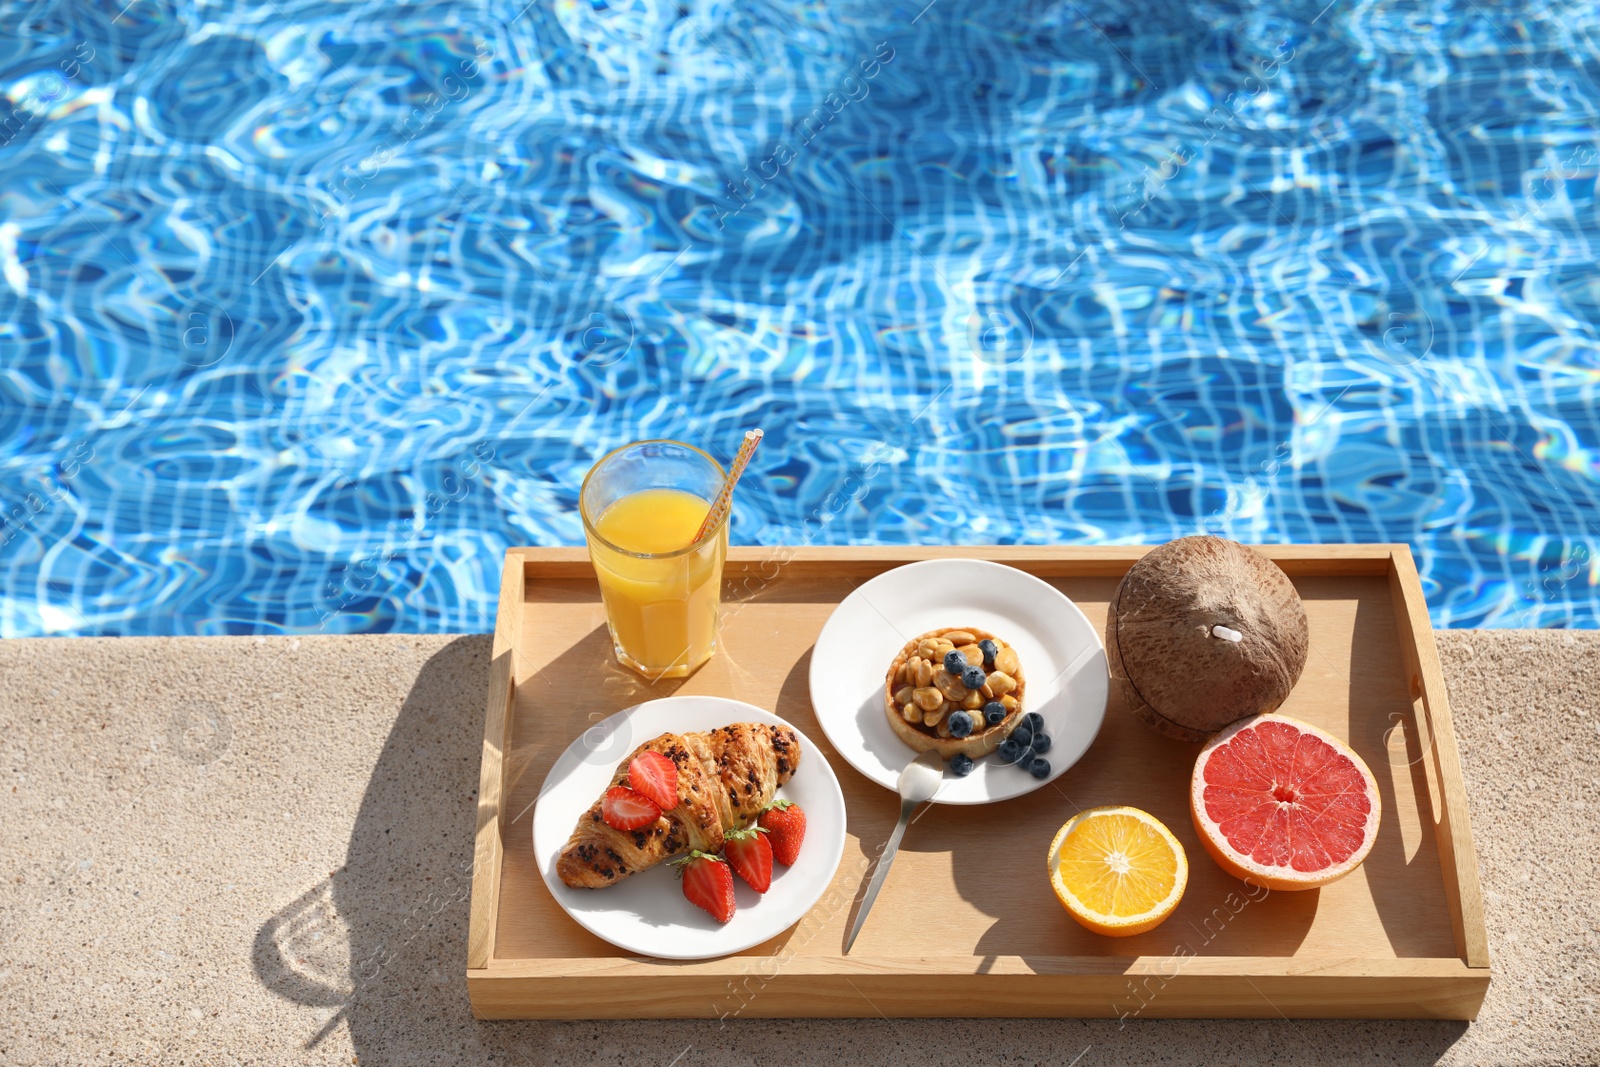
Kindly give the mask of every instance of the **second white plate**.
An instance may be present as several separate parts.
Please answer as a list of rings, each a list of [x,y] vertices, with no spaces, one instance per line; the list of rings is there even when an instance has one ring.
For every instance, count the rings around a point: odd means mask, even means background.
[[[836,873],[845,845],[846,817],[842,793],[832,769],[815,744],[795,727],[774,715],[744,702],[709,696],[677,696],[650,701],[614,714],[574,740],[553,765],[541,789],[533,817],[534,854],[546,884],[560,906],[584,928],[630,953],[673,959],[706,959],[741,951],[775,937],[794,925],[821,897]],[[762,896],[736,878],[737,912],[728,924],[720,924],[686,900],[674,872],[665,865],[635,874],[619,884],[601,889],[576,889],[565,885],[555,872],[557,858],[576,822],[610,784],[615,767],[640,743],[663,732],[706,731],[741,720],[788,726],[800,737],[801,757],[793,777],[777,794],[800,805],[808,821],[799,859],[793,868],[776,867],[770,890]]]
[[[941,559],[913,563],[890,570],[866,582],[840,603],[817,638],[810,667],[810,693],[819,724],[841,756],[869,779],[895,791],[901,770],[917,755],[890,728],[882,701],[885,672],[899,650],[910,639],[935,628],[971,625],[989,630],[1016,648],[1026,676],[1025,710],[1041,713],[1052,741],[1049,777],[1039,780],[1020,767],[1002,764],[994,754],[983,758],[965,779],[948,773],[935,803],[984,804],[1029,793],[1068,770],[1091,745],[1103,721],[1110,685],[1102,639],[1079,608],[1056,588],[1025,572],[983,560]]]

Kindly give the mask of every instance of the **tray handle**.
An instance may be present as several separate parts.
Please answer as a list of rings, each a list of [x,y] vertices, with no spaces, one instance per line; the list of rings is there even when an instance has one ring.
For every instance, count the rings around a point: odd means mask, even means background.
[[[499,823],[503,804],[504,778],[503,756],[507,749],[512,703],[515,693],[515,663],[524,605],[525,578],[523,557],[509,552],[503,568],[493,647],[480,773],[468,940],[468,969],[487,968],[495,939],[503,848]]]
[[[1472,838],[1466,795],[1448,697],[1419,576],[1408,544],[1392,545],[1389,579],[1396,608],[1396,620],[1408,676],[1408,685],[1423,751],[1431,801],[1436,800],[1433,826],[1445,881],[1454,883],[1455,892],[1446,894],[1460,957],[1470,967],[1489,968],[1490,962],[1476,855]]]

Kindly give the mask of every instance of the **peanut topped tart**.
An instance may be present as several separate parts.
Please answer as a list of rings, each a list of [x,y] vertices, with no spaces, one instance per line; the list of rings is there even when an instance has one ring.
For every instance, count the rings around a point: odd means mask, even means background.
[[[972,761],[998,749],[1023,719],[1024,676],[1016,651],[995,635],[973,627],[930,630],[906,644],[891,663],[885,681],[885,710],[894,733],[916,751],[937,750],[943,758],[970,770]]]

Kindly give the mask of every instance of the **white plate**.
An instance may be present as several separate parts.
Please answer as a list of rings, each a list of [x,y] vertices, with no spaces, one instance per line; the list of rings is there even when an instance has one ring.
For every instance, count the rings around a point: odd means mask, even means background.
[[[533,819],[533,845],[537,864],[555,900],[585,929],[630,953],[672,959],[705,959],[738,952],[773,938],[793,925],[814,905],[831,882],[842,857],[846,828],[844,801],[836,776],[816,745],[786,721],[744,702],[708,696],[677,696],[643,703],[612,715],[576,739],[556,761],[541,788]],[[566,886],[556,874],[556,861],[578,820],[610,784],[617,765],[640,744],[660,734],[707,731],[742,720],[790,727],[799,737],[802,748],[798,769],[777,795],[800,805],[808,823],[798,862],[790,868],[775,864],[771,888],[762,896],[735,875],[737,912],[723,925],[684,898],[676,872],[665,863],[604,889],[576,889]]]
[[[1103,720],[1109,689],[1106,654],[1099,635],[1076,605],[1052,585],[1014,568],[983,560],[943,559],[915,562],[880,574],[853,591],[833,612],[814,645],[810,671],[810,692],[818,722],[840,755],[866,777],[894,791],[901,771],[916,755],[890,728],[882,701],[885,672],[906,641],[940,627],[973,626],[992,632],[1016,649],[1026,675],[1025,710],[1041,713],[1052,741],[1049,778],[1039,780],[1020,767],[1002,764],[994,754],[982,759],[965,779],[948,774],[935,802],[961,805],[995,802],[1031,792],[1068,770],[1092,744]]]

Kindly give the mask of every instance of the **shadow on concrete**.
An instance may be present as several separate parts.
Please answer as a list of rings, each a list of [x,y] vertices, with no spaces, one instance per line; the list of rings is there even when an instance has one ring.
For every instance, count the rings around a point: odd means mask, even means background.
[[[262,925],[254,942],[253,967],[264,985],[298,1004],[336,1008],[321,1031],[306,1038],[308,1056],[342,1023],[348,1025],[359,1058],[365,1063],[402,1062],[428,1054],[410,1041],[437,1033],[437,1022],[467,1016],[464,982],[466,933],[484,702],[492,638],[472,635],[452,642],[426,662],[398,715],[371,776],[353,827],[345,864]]]

